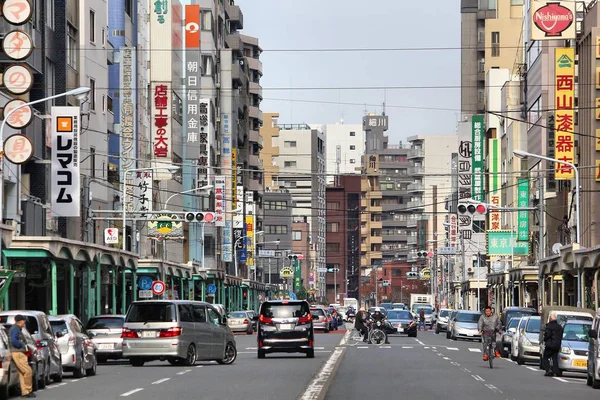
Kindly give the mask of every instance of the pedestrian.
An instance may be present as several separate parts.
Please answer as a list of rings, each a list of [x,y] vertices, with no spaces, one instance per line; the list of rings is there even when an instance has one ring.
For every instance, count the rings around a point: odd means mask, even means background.
[[[561,376],[562,374],[559,369],[558,364],[558,354],[561,348],[563,332],[563,328],[557,321],[557,316],[556,312],[551,312],[549,317],[550,321],[546,325],[544,335],[544,349],[542,361],[542,365],[545,371],[546,371],[545,376]],[[552,359],[552,372],[550,369],[550,359]]]
[[[427,330],[427,328],[425,322],[425,312],[424,308],[421,308],[419,312],[419,316],[420,320],[419,330],[421,330],[421,326],[425,329],[423,330]]]
[[[367,328],[368,317],[365,311],[361,310],[356,314],[355,319],[355,329],[362,333],[363,338],[363,342],[367,342],[368,338],[368,326]]]
[[[25,317],[19,314],[14,317],[15,324],[9,329],[10,347],[11,356],[19,373],[19,377],[21,390],[21,396],[25,398],[35,398],[36,396],[32,391],[32,370],[28,364],[27,349],[27,345],[22,330],[25,325]]]

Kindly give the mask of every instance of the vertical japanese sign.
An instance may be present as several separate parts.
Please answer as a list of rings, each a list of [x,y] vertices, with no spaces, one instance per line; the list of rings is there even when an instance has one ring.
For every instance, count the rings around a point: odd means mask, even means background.
[[[200,64],[200,5],[185,5],[185,29],[186,69],[185,84],[186,107],[184,114],[184,140],[187,159],[198,160],[199,128],[200,130],[199,115],[200,111],[198,102],[201,83]],[[207,184],[198,182],[198,188]]]
[[[556,120],[554,113],[547,113],[547,129],[548,141],[547,154],[549,158],[555,158],[555,142]],[[556,179],[554,167],[554,163],[551,161],[546,161],[547,176],[546,177],[546,189],[550,192],[556,191]]]
[[[472,143],[473,147],[472,158],[472,198],[476,201],[484,201],[484,174],[483,176],[484,168],[484,119],[483,115],[474,115],[472,118]]]
[[[238,242],[237,244],[236,250],[242,250],[244,247],[244,243],[240,240],[238,241],[238,239],[242,238],[244,234],[244,219],[242,213],[233,213],[233,227],[234,243]],[[243,186],[240,185],[236,187],[236,191],[234,194],[237,204],[242,205],[243,201],[244,190]],[[235,211],[238,208],[234,208]]]
[[[135,200],[135,210],[142,213],[135,216],[139,218],[147,218],[148,213],[152,211],[153,176],[152,171],[138,171],[135,175],[135,190],[134,194]]]
[[[500,193],[501,185],[501,156],[500,139],[488,139],[489,147],[489,168],[490,172],[488,181],[489,199],[490,204],[497,207],[501,207],[501,191]],[[489,213],[489,230],[501,230],[501,216],[500,211],[491,209]]]
[[[294,292],[297,292],[296,293],[300,291],[302,286],[302,274],[301,265],[302,261],[298,258],[299,259],[294,260]]]
[[[210,99],[201,99],[198,104],[199,114],[199,147],[198,170],[198,186],[200,187],[208,184],[210,180],[210,144],[209,144],[211,120],[211,104]]]
[[[226,208],[225,201],[225,196],[226,180],[224,176],[218,175],[220,176],[215,176],[215,226],[221,227],[225,227],[225,212]]]
[[[600,182],[600,160],[596,160],[596,165],[595,180],[598,182]]]
[[[51,107],[52,135],[51,182],[51,193],[52,215],[56,217],[81,217],[80,204],[80,166],[79,153],[80,113],[79,107]]]
[[[254,245],[253,234],[254,236],[254,215],[247,215],[245,219],[245,224],[246,230],[245,234],[246,238],[243,241],[245,242],[247,254],[247,261],[246,263],[250,269],[254,264],[254,255],[253,251]],[[249,204],[247,207],[251,207]]]
[[[529,225],[528,210],[519,210],[518,213],[517,240],[520,241],[529,241]],[[519,209],[529,207],[529,183],[528,179],[518,179],[518,200],[517,205]]]
[[[171,163],[171,112],[171,91],[169,82],[152,82],[152,88],[151,92],[152,100],[152,111],[151,122],[154,161],[163,161],[167,163]]]
[[[458,201],[460,204],[463,199],[470,199],[472,194],[472,149],[471,132],[459,131],[458,168]],[[472,238],[473,219],[471,215],[466,214],[464,215],[458,215],[458,230],[466,241]]]
[[[232,165],[231,152],[232,148],[231,125],[231,114],[222,114],[221,119],[221,127],[222,131],[221,140],[222,140],[221,147],[221,165],[226,174],[226,198],[232,198],[232,189],[231,175],[230,173]],[[222,237],[222,261],[227,262],[233,262],[233,234],[231,209],[231,202],[225,202],[226,207],[225,224]]]
[[[139,198],[134,196],[134,177],[132,173],[125,176],[125,171],[135,169],[136,163],[135,164],[136,152],[134,138],[135,138],[136,120],[137,86],[137,80],[134,74],[134,66],[136,63],[136,56],[135,49],[128,47],[123,47],[120,49],[121,57],[119,103],[120,120],[121,158],[120,162],[121,166],[120,170],[121,182],[126,185],[127,199],[126,210],[130,212],[134,211],[134,198]],[[152,201],[151,196],[149,196],[150,205]],[[152,188],[152,182],[150,182],[150,191]]]
[[[231,172],[232,180],[232,191],[235,193],[237,189],[237,153],[238,153],[237,149],[232,149],[232,168]],[[232,208],[233,210],[237,209],[237,204],[238,200],[236,195],[235,194],[232,198]]]
[[[555,154],[556,159],[567,162],[574,163],[575,152],[574,133],[574,110],[575,84],[574,80],[575,68],[574,62],[575,54],[574,48],[557,48],[555,51],[555,79],[556,101]],[[559,163],[555,163],[555,180],[567,180],[574,178],[574,172],[571,166]]]
[[[151,3],[154,7],[154,13],[153,18],[155,18],[157,22],[161,24],[165,24],[170,18],[168,17],[169,11],[169,2],[172,0],[155,0]]]

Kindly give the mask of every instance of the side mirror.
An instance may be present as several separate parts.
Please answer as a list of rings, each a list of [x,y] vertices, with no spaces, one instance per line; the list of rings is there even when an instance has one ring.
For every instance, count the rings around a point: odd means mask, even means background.
[[[516,332],[516,328],[510,328],[509,327],[508,332],[514,334]]]
[[[55,335],[57,337],[55,338],[60,338],[64,336],[63,332],[61,331],[57,331]]]
[[[598,332],[595,330],[592,329],[588,331],[588,336],[591,338],[596,339],[598,336]]]

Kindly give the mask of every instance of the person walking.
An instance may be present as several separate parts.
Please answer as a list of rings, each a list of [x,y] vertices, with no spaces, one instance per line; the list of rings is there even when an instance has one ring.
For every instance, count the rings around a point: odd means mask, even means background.
[[[14,317],[15,324],[9,329],[10,349],[11,355],[15,365],[19,373],[19,377],[21,390],[21,396],[25,398],[35,398],[36,396],[32,391],[32,370],[28,364],[27,351],[27,345],[22,330],[25,325],[25,317],[19,314]]]
[[[425,309],[423,308],[421,308],[419,314],[420,322],[419,326],[419,330],[421,330],[421,326],[423,327],[426,332],[427,328],[425,321]]]
[[[546,325],[544,335],[544,350],[542,360],[542,368],[546,371],[545,376],[561,376],[562,374],[558,366],[558,354],[561,348],[563,332],[563,328],[557,321],[557,316],[556,312],[551,312],[549,317],[550,321]],[[552,372],[550,369],[550,359],[552,359]]]

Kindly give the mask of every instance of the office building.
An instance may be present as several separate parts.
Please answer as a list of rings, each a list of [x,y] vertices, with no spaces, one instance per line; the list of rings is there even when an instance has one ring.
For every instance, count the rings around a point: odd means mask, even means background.
[[[360,124],[354,125],[339,124],[325,124],[321,128],[325,135],[327,144],[326,166],[327,184],[330,185],[334,183],[334,179],[336,175],[345,174],[360,174],[360,169],[361,157],[364,153],[365,147],[365,134]]]

